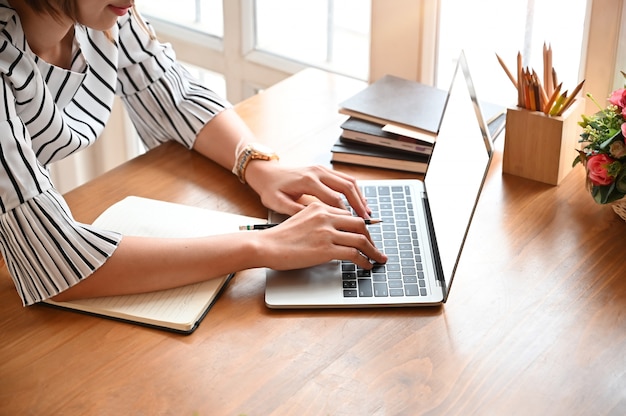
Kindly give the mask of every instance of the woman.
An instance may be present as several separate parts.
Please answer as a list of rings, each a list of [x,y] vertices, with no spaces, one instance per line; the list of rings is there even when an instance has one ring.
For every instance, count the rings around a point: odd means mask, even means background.
[[[285,168],[275,159],[249,146],[254,137],[225,100],[201,86],[178,65],[169,46],[158,43],[133,8],[130,0],[0,0],[0,72],[2,76],[0,118],[0,249],[25,306],[50,298],[57,300],[144,292],[174,287],[249,268],[262,267],[285,269],[305,267],[335,259],[347,259],[369,269],[372,262],[384,262],[387,258],[374,247],[362,219],[350,216],[339,198],[343,194],[361,217],[367,218],[370,212],[352,177],[320,167],[295,170]],[[101,132],[109,116],[114,94],[120,95],[142,139],[150,148],[166,140],[176,140],[231,170],[259,194],[266,207],[294,216],[279,226],[241,238],[236,234],[190,239],[164,239],[123,236],[74,221],[65,202],[50,180],[45,166],[91,144]],[[321,201],[305,207],[297,202],[303,194],[313,195]]]

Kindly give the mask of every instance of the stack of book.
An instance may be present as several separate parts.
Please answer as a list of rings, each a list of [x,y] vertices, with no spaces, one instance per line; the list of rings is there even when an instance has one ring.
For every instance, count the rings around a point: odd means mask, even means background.
[[[340,104],[339,113],[350,116],[341,126],[343,132],[333,147],[331,161],[360,165],[421,173],[425,173],[440,126],[447,98],[447,91],[434,87],[390,75],[386,75]],[[489,124],[494,138],[504,125],[505,113],[503,107],[480,103],[484,113],[489,115],[488,123],[498,120],[497,124]]]

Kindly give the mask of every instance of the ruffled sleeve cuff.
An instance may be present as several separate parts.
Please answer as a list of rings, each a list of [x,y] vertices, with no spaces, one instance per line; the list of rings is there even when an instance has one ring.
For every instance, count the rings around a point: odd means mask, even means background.
[[[77,223],[71,216],[70,211],[62,197],[54,189],[50,189],[10,211],[0,217],[0,247],[9,271],[24,305],[31,305],[54,296],[78,283],[93,273],[112,255],[122,238],[120,234],[101,230],[86,224]]]
[[[149,149],[161,143],[171,140],[175,140],[188,148],[192,148],[197,135],[207,122],[223,110],[232,107],[229,102],[212,91],[201,85],[180,65],[175,64],[156,82],[152,84],[144,90],[132,95],[122,97],[129,115],[138,132],[139,136]]]

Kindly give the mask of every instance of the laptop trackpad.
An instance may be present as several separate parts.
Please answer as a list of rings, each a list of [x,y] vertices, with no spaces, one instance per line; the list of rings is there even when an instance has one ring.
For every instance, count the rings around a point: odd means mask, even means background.
[[[340,262],[334,261],[309,268],[285,271],[266,270],[266,280],[265,301],[267,306],[276,308],[285,307],[320,307],[339,304],[342,299],[342,285]]]

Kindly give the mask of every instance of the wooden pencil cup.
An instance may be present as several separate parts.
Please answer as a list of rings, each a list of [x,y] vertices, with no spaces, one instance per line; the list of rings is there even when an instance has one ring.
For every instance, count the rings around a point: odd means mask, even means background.
[[[572,104],[562,116],[548,116],[541,112],[518,108],[507,108],[503,162],[503,172],[545,183],[553,185],[558,185],[572,169],[572,163],[580,146],[578,142],[582,131],[578,123],[581,119],[583,105],[577,101]]]

